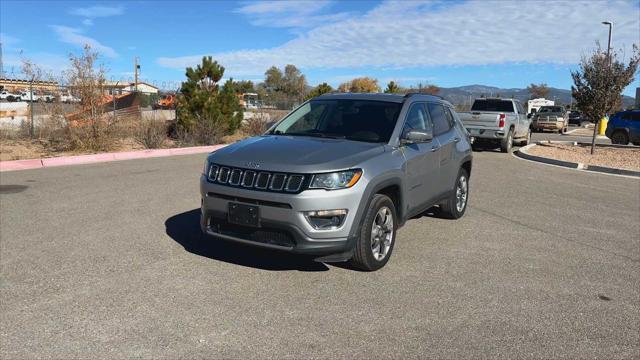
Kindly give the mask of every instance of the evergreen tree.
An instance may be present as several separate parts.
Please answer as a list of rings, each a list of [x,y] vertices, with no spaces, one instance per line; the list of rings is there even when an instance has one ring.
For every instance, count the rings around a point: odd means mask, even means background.
[[[178,130],[191,142],[202,144],[214,144],[219,142],[223,136],[231,134],[240,126],[243,116],[232,78],[227,80],[221,90],[218,83],[224,74],[224,68],[209,56],[203,58],[201,63],[194,68],[188,67],[186,71],[187,81],[182,83],[181,91],[177,111],[177,122]]]
[[[323,94],[332,92],[333,88],[329,85],[327,83],[324,83],[320,84],[311,91],[305,98],[305,100],[306,100],[319,96]]]
[[[387,88],[383,91],[386,93],[398,93],[400,92],[400,88],[397,83],[393,82],[395,81],[391,81],[387,84]]]

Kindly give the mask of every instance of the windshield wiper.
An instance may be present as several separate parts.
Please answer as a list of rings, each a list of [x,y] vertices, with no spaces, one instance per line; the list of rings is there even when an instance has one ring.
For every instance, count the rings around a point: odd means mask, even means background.
[[[302,136],[317,137],[326,138],[339,139],[343,139],[346,137],[343,135],[335,134],[331,134],[315,132],[297,132],[287,133],[277,132],[274,134],[278,135],[289,136]]]

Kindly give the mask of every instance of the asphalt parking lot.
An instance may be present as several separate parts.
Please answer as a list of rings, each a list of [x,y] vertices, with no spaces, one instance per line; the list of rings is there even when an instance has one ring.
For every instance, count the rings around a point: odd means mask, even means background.
[[[469,210],[460,221],[444,220],[428,214],[412,221],[399,231],[392,260],[381,270],[370,274],[271,252],[202,239],[198,227],[198,177],[205,155],[194,155],[2,173],[0,201],[0,358],[120,358],[131,357],[320,358],[339,357],[362,358],[485,358],[640,358],[640,183],[638,179],[582,172],[529,162],[498,152],[475,152]]]

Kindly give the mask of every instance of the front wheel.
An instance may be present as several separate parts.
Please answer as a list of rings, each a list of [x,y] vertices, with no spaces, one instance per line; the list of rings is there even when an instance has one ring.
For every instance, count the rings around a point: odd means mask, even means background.
[[[374,271],[383,267],[388,261],[393,250],[396,231],[397,217],[394,204],[390,198],[385,195],[380,194],[376,194],[372,199],[366,214],[357,240],[356,241],[354,253],[351,263],[357,268],[367,271]]]
[[[465,169],[461,168],[456,179],[455,188],[454,192],[450,195],[448,199],[440,205],[441,212],[443,217],[451,219],[458,219],[462,217],[466,211],[469,193],[469,175]]]

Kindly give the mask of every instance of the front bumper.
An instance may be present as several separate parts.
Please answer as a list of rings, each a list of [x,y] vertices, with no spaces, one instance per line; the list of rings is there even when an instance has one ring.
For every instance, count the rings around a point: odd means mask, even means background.
[[[552,122],[539,122],[536,121],[532,122],[532,129],[554,130],[559,130],[565,127],[565,123],[564,121]]]
[[[360,222],[356,217],[357,210],[362,192],[355,188],[365,185],[359,183],[350,189],[330,191],[322,190],[306,190],[298,194],[288,194],[244,189],[215,184],[206,181],[205,177],[201,177],[201,228],[203,233],[219,238],[255,246],[317,256],[336,255],[344,255],[344,260],[348,259],[356,239],[351,233],[352,227]],[[347,214],[341,226],[330,230],[317,230],[304,217],[303,211],[326,210],[331,209],[347,209]],[[231,224],[227,221],[229,202],[253,205],[259,207],[260,219],[260,227],[249,227]]]

